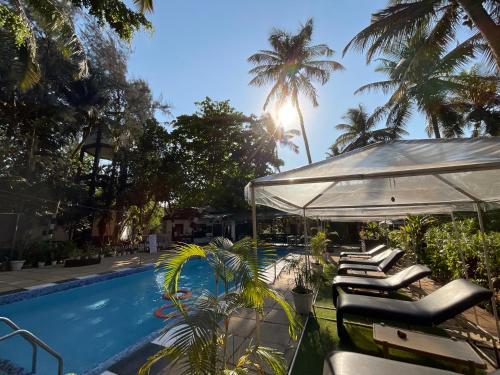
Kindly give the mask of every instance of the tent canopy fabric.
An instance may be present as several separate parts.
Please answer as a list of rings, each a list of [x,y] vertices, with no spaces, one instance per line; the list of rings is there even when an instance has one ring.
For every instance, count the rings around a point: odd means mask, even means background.
[[[251,190],[253,190],[256,205],[263,205],[294,214],[345,221],[365,221],[404,217],[408,214],[447,213],[474,209],[474,203],[480,203],[495,207],[500,201],[500,136],[468,139],[397,140],[386,143],[378,143],[296,169],[255,179],[246,186],[245,195],[248,202],[252,201]]]

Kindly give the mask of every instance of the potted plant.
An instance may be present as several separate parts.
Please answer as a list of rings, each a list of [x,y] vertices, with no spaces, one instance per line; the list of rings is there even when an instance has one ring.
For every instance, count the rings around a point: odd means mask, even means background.
[[[23,267],[26,261],[23,257],[24,249],[25,248],[21,247],[15,252],[14,258],[10,260],[9,265],[10,263],[10,269],[13,271],[20,271]]]
[[[377,222],[369,222],[364,225],[364,227],[360,230],[359,234],[362,244],[363,251],[367,251],[373,247],[384,243],[379,225]]]
[[[306,315],[310,313],[312,309],[313,297],[313,291],[310,285],[311,277],[311,273],[303,259],[299,258],[293,258],[287,260],[286,270],[294,275],[294,287],[292,290],[292,294],[296,312],[303,315]]]
[[[319,231],[318,233],[311,238],[311,251],[314,259],[311,265],[314,271],[320,271],[322,268],[322,264],[326,263],[325,257],[327,246],[330,241],[327,237],[327,233],[323,231]]]

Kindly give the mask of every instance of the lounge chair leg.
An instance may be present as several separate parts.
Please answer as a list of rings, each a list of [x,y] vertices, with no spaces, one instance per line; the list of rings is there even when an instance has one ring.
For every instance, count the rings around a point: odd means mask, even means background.
[[[337,301],[339,294],[336,286],[334,285],[332,285],[332,294],[333,304],[336,308],[337,306]]]
[[[337,318],[336,316],[337,322],[337,331],[340,341],[346,342],[350,339],[346,329],[345,328],[343,322],[343,315],[341,312],[337,311]]]

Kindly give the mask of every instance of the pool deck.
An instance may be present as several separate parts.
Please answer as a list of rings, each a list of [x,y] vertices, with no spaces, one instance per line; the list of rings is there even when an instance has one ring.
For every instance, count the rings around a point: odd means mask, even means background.
[[[63,264],[59,264],[54,266],[48,266],[41,268],[27,268],[20,271],[12,271],[0,272],[0,295],[13,293],[21,291],[28,290],[66,281],[80,278],[88,276],[102,274],[155,262],[160,254],[139,253],[133,254],[111,257],[106,257],[102,259],[100,264],[78,267],[71,267],[65,268]]]

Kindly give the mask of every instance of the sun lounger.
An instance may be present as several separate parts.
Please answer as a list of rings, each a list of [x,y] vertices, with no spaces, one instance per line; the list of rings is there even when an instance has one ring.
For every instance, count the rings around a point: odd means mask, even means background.
[[[386,292],[395,291],[401,288],[405,288],[414,282],[421,279],[426,276],[430,275],[431,271],[429,268],[423,265],[413,265],[395,274],[384,279],[379,279],[351,276],[336,276],[333,281],[332,290],[333,303],[336,307],[338,294],[338,288],[346,289],[349,288],[358,288]]]
[[[378,265],[395,250],[389,249],[387,249],[369,258],[344,257],[340,258],[339,264],[359,264],[374,265]]]
[[[334,352],[325,359],[323,370],[323,375],[387,375],[389,374],[398,375],[402,374],[407,375],[458,375],[457,373],[445,370],[431,368],[424,366],[406,363],[368,355],[351,352]]]
[[[406,301],[360,295],[346,294],[339,295],[337,301],[337,326],[339,337],[346,340],[348,336],[343,324],[344,314],[353,314],[376,319],[404,322],[422,326],[432,326],[440,324],[473,307],[482,301],[487,299],[492,295],[489,290],[462,279],[456,279],[418,301]]]
[[[355,252],[349,251],[345,252],[341,252],[340,255],[342,257],[356,256],[371,257],[381,252],[386,248],[386,244],[381,244],[366,252],[361,252],[359,251]]]
[[[404,251],[400,249],[393,250],[389,250],[392,252],[386,258],[377,265],[358,264],[348,263],[341,264],[338,269],[338,275],[345,275],[348,270],[360,271],[369,272],[367,271],[378,272],[383,272],[385,273],[392,268],[393,265],[404,255]]]

